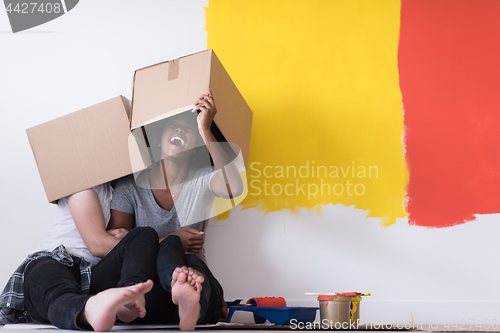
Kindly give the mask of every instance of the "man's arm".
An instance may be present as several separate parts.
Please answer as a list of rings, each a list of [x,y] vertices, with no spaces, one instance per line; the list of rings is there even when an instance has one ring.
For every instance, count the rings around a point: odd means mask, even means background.
[[[71,214],[78,231],[91,254],[97,257],[104,257],[109,253],[120,240],[120,239],[108,233],[105,228],[105,222],[104,217],[97,193],[94,189],[88,189],[68,197],[68,203]]]

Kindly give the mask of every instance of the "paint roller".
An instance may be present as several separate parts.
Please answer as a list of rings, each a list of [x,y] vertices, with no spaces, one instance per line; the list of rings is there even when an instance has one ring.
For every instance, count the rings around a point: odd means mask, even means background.
[[[254,297],[247,300],[247,304],[250,304],[251,306],[258,307],[278,307],[282,308],[286,307],[286,302],[284,298],[282,297]],[[254,320],[256,324],[261,324],[265,322],[266,318],[260,316],[254,313]]]
[[[284,298],[282,297],[255,297],[248,300],[247,299],[247,304],[249,304],[256,307],[286,307],[286,302]]]

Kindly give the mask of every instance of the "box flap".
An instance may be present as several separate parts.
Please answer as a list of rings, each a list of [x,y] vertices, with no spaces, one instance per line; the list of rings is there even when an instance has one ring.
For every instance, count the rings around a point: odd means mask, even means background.
[[[217,126],[224,136],[227,141],[238,145],[241,149],[245,164],[247,166],[250,147],[251,130],[253,115],[252,111],[217,57],[212,51],[211,64],[211,71],[209,87],[214,97],[216,103],[217,111],[214,121]]]
[[[131,130],[163,118],[174,115],[193,108],[193,104],[199,96],[207,92],[209,86],[210,62],[212,51],[208,50],[178,59],[161,63],[151,66],[136,70],[134,77],[131,124]]]

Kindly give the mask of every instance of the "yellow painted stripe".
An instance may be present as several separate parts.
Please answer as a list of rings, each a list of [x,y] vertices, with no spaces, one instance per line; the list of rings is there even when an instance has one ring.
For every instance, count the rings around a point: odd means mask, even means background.
[[[303,207],[319,214],[326,203],[343,204],[368,211],[369,217],[380,217],[383,225],[390,225],[399,217],[405,217],[405,193],[408,177],[403,148],[403,114],[397,64],[397,53],[399,33],[400,2],[392,0],[367,1],[361,0],[306,1],[302,0],[273,1],[251,0],[210,0],[207,13],[208,48],[213,48],[254,112],[254,118],[248,174],[249,194],[242,204],[244,208],[256,207],[265,212],[288,209],[295,213]]]

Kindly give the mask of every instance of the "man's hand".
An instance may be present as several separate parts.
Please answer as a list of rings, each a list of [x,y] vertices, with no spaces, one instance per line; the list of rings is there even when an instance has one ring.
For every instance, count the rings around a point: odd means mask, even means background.
[[[123,228],[118,228],[120,229],[113,229],[107,230],[107,233],[112,236],[117,237],[115,238],[122,239],[128,232],[129,231]]]
[[[185,253],[197,253],[201,251],[204,241],[204,232],[198,230],[190,227],[186,227],[177,231],[171,234],[179,236],[181,240]]]

